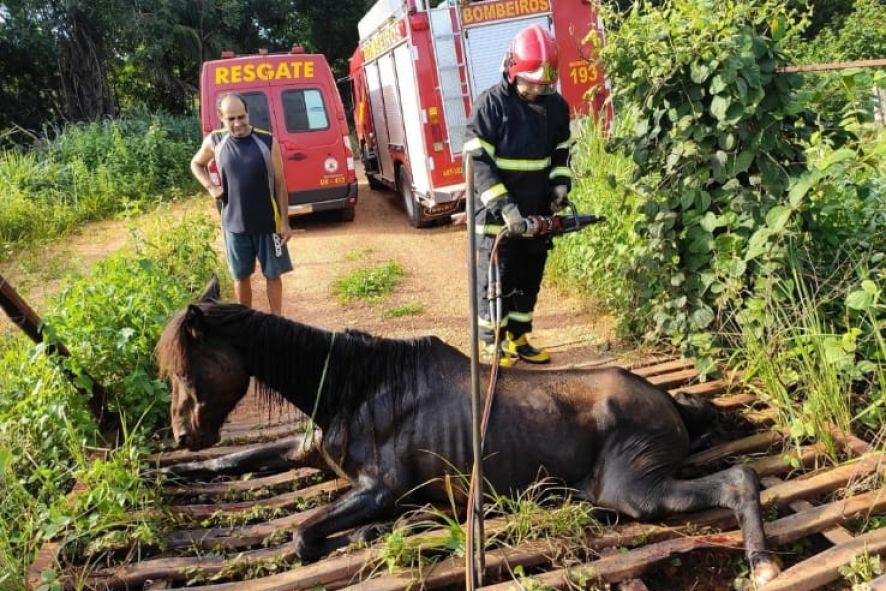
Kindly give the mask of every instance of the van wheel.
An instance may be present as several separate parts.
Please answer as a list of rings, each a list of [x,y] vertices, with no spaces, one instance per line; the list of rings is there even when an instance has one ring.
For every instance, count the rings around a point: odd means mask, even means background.
[[[401,166],[398,172],[398,183],[405,210],[410,223],[413,227],[418,228],[426,226],[428,222],[423,213],[422,207],[415,198],[412,188],[411,178],[408,171],[405,167]]]
[[[354,221],[355,217],[355,205],[350,203],[340,210],[340,218],[342,222],[350,222]]]

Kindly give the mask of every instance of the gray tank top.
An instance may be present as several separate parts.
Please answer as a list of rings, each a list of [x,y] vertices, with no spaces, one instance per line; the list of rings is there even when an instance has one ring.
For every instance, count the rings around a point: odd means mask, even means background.
[[[271,158],[272,134],[254,127],[252,132],[244,138],[236,138],[226,131],[216,131],[212,133],[215,160],[219,170],[224,190],[224,203],[222,214],[224,228],[229,232],[259,234],[273,233],[277,231],[277,208],[274,199],[274,178]]]

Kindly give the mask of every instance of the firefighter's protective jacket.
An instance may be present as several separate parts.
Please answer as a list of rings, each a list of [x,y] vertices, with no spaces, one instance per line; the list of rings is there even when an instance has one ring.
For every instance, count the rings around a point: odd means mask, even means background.
[[[503,77],[499,84],[486,90],[478,97],[468,126],[465,147],[474,158],[474,176],[475,192],[482,207],[478,210],[478,222],[485,224],[501,224],[500,210],[509,200],[517,205],[522,215],[550,215],[551,191],[556,184],[571,187],[571,175],[568,163],[570,136],[568,103],[557,93],[543,96],[538,102],[531,103],[521,98],[514,87]]]

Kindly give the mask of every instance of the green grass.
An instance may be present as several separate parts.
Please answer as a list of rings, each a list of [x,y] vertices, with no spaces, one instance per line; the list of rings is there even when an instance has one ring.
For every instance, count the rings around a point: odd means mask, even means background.
[[[549,483],[539,482],[515,496],[506,496],[487,490],[484,511],[486,520],[496,519],[494,527],[487,526],[486,548],[490,549],[514,546],[532,540],[555,538],[574,550],[583,547],[586,534],[601,527],[592,514],[593,508],[589,503],[574,500],[567,489],[551,490]],[[460,488],[463,493],[467,486],[467,476],[446,479],[450,500],[450,508],[446,510],[439,507],[424,506],[401,518],[379,548],[379,563],[392,572],[407,568],[425,567],[452,556],[465,556],[466,536],[453,500],[453,488]]]
[[[370,246],[365,248],[353,250],[347,253],[346,258],[349,261],[357,262],[358,261],[365,261],[374,251]]]
[[[383,314],[384,318],[395,318],[413,315],[421,315],[424,311],[424,307],[419,304],[403,304],[399,306],[385,310]]]
[[[195,117],[174,117],[144,113],[136,116],[87,124],[70,125],[44,138],[41,146],[28,151],[18,150],[0,150],[0,260],[36,241],[46,240],[66,233],[84,222],[143,211],[146,206],[195,192],[198,187],[189,170],[188,163],[199,144],[199,129]]]
[[[882,442],[886,376],[886,341],[876,330],[872,336],[875,343],[867,349],[878,362],[860,357],[862,329],[842,330],[821,311],[834,305],[832,299],[843,295],[836,289],[827,298],[821,290],[813,294],[807,281],[796,269],[793,276],[794,289],[773,294],[766,304],[766,315],[770,322],[765,330],[745,328],[736,356],[747,366],[746,380],[759,397],[770,402],[778,412],[780,426],[788,428],[796,445],[810,438],[825,444],[832,458],[837,459],[838,447],[833,430],[844,433],[858,432],[866,426],[877,434],[871,439]],[[875,298],[870,304],[871,310],[879,306]]]
[[[346,276],[339,279],[334,283],[334,291],[342,303],[346,305],[356,300],[376,302],[386,298],[400,282],[405,275],[404,269],[393,259],[383,263],[369,267],[364,267],[356,270]]]
[[[628,333],[635,310],[635,285],[625,272],[639,244],[639,239],[634,230],[634,225],[640,215],[637,209],[638,197],[627,192],[625,188],[636,168],[630,157],[606,148],[607,133],[590,118],[584,118],[576,128],[577,138],[571,161],[574,179],[573,187],[569,197],[580,212],[607,216],[607,222],[591,226],[581,231],[556,238],[556,247],[550,254],[545,274],[556,284],[585,296],[591,307],[601,307],[613,313],[618,318],[621,335]],[[631,124],[623,118],[613,125],[624,127]]]

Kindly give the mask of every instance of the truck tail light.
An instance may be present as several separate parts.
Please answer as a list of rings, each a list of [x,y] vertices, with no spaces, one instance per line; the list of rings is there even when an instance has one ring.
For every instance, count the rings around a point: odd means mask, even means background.
[[[351,147],[350,138],[348,135],[343,135],[343,145],[345,150],[348,173],[355,174],[355,168],[353,151]]]
[[[431,135],[434,151],[439,152],[443,150],[443,144],[442,129],[440,123],[440,115],[438,107],[429,107],[427,111],[427,117],[430,128]]]

